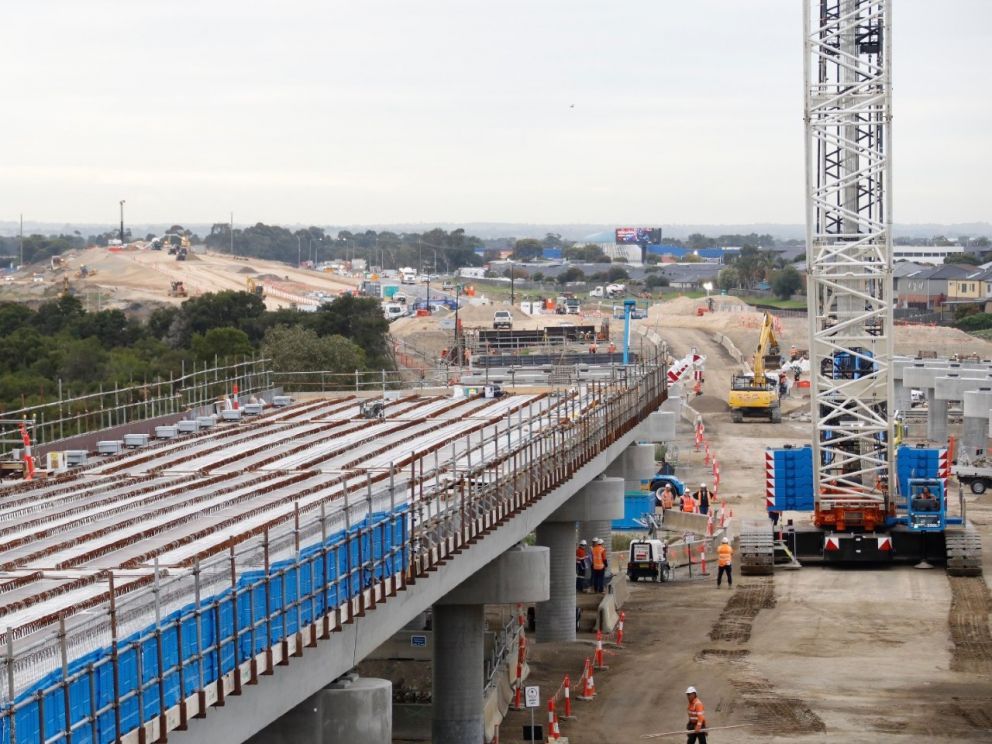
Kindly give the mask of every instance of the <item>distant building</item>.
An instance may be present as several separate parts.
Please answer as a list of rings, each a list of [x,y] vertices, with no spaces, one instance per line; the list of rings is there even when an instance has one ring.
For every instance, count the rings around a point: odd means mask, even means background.
[[[966,250],[960,245],[938,246],[893,245],[893,255],[895,261],[910,261],[918,263],[934,265],[943,264],[945,259],[950,255],[961,254]]]

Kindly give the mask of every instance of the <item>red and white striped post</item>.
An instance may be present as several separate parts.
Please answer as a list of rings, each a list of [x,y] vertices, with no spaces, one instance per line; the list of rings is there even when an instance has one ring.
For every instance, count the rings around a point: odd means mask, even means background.
[[[624,623],[625,619],[625,612],[621,611],[619,617],[617,628],[617,635],[616,646],[622,648],[623,646]]]
[[[596,668],[601,670],[607,668],[604,663],[603,644],[603,635],[602,630],[598,630],[596,638],[595,664]]]

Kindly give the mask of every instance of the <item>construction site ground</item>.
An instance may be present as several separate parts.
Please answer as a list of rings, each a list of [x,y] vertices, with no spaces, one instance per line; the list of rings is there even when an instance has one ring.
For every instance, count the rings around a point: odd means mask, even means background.
[[[66,268],[53,273],[47,263],[26,267],[15,279],[0,286],[0,299],[26,301],[50,299],[62,291],[64,279],[68,278],[68,289],[92,309],[120,308],[133,311],[148,303],[179,304],[186,298],[169,296],[171,282],[182,281],[189,296],[226,290],[246,290],[249,277],[266,288],[266,307],[274,309],[315,301],[307,293],[322,292],[332,296],[355,289],[360,280],[322,272],[296,268],[281,262],[234,256],[202,250],[198,246],[183,262],[163,250],[112,250],[95,247],[65,254]],[[42,281],[32,281],[32,272],[42,275]],[[84,265],[88,276],[78,276]]]
[[[576,720],[562,722],[562,735],[577,744],[638,741],[645,734],[685,731],[687,685],[698,687],[711,727],[735,726],[711,733],[709,742],[874,742],[891,743],[992,741],[992,594],[992,493],[975,496],[965,490],[969,518],[982,533],[986,548],[984,578],[948,578],[942,567],[926,570],[900,564],[889,567],[778,569],[773,577],[735,577],[734,589],[717,589],[715,575],[689,580],[682,568],[673,583],[635,583],[626,605],[624,649],[606,648],[608,669],[595,674],[597,696],[593,702],[573,702]],[[763,448],[810,442],[810,422],[787,419],[777,426],[761,421],[733,424],[724,400],[735,361],[711,339],[713,331],[728,335],[745,354],[755,348],[760,314],[730,310],[697,317],[695,308],[706,302],[683,299],[653,307],[647,324],[668,341],[677,357],[693,345],[707,357],[704,395],[690,402],[702,415],[711,449],[721,465],[720,496],[734,512],[734,522],[764,518]],[[532,684],[540,684],[543,696],[555,691],[566,672],[575,680],[593,649],[590,635],[573,644],[530,645]],[[978,352],[988,357],[992,346],[950,329],[909,326],[896,329],[896,353],[933,349],[942,355]],[[682,421],[677,445],[669,449],[680,476],[693,487],[712,478],[701,452],[693,451],[691,426]],[[782,324],[782,346],[808,348],[805,318],[786,318]],[[501,728],[501,742],[519,742],[529,715],[513,712]],[[808,409],[808,396],[786,400],[784,411]],[[657,740],[681,741],[681,734]]]

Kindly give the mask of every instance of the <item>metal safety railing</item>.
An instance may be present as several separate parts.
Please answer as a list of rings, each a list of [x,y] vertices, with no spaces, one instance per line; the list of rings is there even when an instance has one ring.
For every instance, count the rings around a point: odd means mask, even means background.
[[[102,388],[95,392],[64,398],[62,380],[58,381],[57,398],[47,402],[3,412],[4,421],[22,420],[27,422],[33,445],[44,445],[81,434],[166,415],[177,414],[208,405],[231,392],[236,383],[242,395],[256,394],[272,388],[270,360],[255,357],[232,363],[183,364],[179,376],[109,389]],[[16,425],[4,424],[0,426],[0,455],[10,452],[19,442]]]
[[[318,503],[258,525],[192,557],[165,576],[157,569],[95,572],[89,580],[101,586],[88,600],[55,604],[22,625],[7,628],[0,641],[5,652],[0,691],[0,743],[9,744],[60,742],[164,741],[167,732],[199,716],[299,656],[408,585],[426,579],[442,562],[454,560],[481,535],[497,528],[575,475],[576,471],[630,431],[665,400],[665,370],[657,361],[630,368],[626,384],[587,383],[584,397],[571,396],[551,426],[535,431],[531,422],[511,411],[496,428],[492,441],[508,443],[487,460],[460,465],[437,454],[459,438],[437,443],[432,451],[391,464],[388,470],[342,473],[342,483],[361,477],[367,483],[363,493]]]

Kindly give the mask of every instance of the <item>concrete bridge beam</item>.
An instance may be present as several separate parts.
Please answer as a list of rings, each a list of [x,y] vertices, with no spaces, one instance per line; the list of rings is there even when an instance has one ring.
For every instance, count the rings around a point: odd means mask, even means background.
[[[549,597],[549,550],[545,547],[518,546],[504,553],[449,593],[433,606],[433,636],[434,640],[432,738],[433,744],[459,744],[484,741],[484,720],[483,716],[485,605],[546,601]]]

